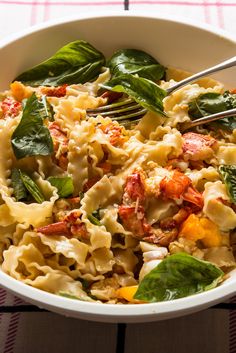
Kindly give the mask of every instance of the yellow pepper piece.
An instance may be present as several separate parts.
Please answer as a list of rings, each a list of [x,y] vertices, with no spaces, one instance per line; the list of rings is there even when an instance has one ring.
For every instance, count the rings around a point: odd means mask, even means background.
[[[116,293],[119,298],[122,298],[128,301],[129,302],[139,302],[133,298],[138,288],[138,286],[136,285],[133,286],[131,286],[123,287],[119,288]]]
[[[32,89],[24,85],[20,82],[16,81],[14,81],[10,86],[13,97],[18,101],[22,101],[23,99],[27,98],[32,95]]]
[[[180,237],[184,237],[187,239],[194,241],[201,240],[201,241],[205,247],[216,247],[221,245],[221,235],[218,226],[210,220],[208,218],[204,217],[199,218],[195,214],[191,214],[183,223],[180,229],[179,236]]]

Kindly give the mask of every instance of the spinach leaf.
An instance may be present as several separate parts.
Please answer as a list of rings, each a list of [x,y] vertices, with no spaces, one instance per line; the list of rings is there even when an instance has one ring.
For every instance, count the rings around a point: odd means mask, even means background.
[[[235,204],[236,204],[236,165],[223,165],[219,166],[219,171],[222,178],[224,182],[230,197],[231,201]]]
[[[17,160],[28,156],[39,155],[50,155],[53,151],[53,142],[48,128],[44,126],[43,119],[48,117],[48,112],[45,108],[45,103],[40,100],[38,100],[35,94],[31,94],[33,95],[28,99],[24,108],[23,113],[21,120],[19,124],[15,130],[11,138],[12,147]]]
[[[21,174],[19,170],[15,168],[12,170],[11,179],[12,185],[14,192],[13,191],[14,196],[16,199],[16,201],[19,201],[23,199],[27,199],[27,190],[21,178]]]
[[[135,49],[122,49],[114,53],[112,57],[108,60],[107,64],[110,69],[112,76],[118,76],[122,74],[136,74],[140,77],[143,77],[155,82],[162,79],[165,74],[165,69],[162,65],[157,62],[155,58],[148,54],[143,51]]]
[[[68,197],[69,196],[73,193],[74,189],[73,182],[72,178],[69,176],[65,176],[67,177],[50,177],[47,179],[51,184],[53,186],[57,188],[59,197],[62,198]]]
[[[189,109],[188,111],[190,116],[193,120],[205,116],[227,110],[231,109],[236,108],[236,94],[230,94],[227,90],[223,95],[216,93],[208,93],[200,95],[194,100],[189,103]],[[221,119],[216,122],[211,123],[212,126],[217,126],[223,129],[231,131],[236,128],[236,117],[228,117]]]
[[[134,76],[130,74],[124,74],[114,78],[100,86],[106,89],[118,92],[122,92],[127,94],[133,98],[142,106],[157,113],[164,115],[162,99],[166,96],[166,91],[162,89],[156,84],[148,79]]]
[[[45,201],[45,200],[44,196],[36,183],[25,173],[19,170],[20,176],[21,179],[25,187],[34,199],[36,202],[41,203]]]
[[[136,299],[152,302],[171,300],[184,297],[202,292],[214,288],[222,280],[223,272],[217,267],[209,262],[203,261],[193,257],[185,253],[178,253],[170,256],[165,259],[148,274],[144,278],[139,285],[136,293],[134,297]]]
[[[14,79],[28,85],[35,87],[42,85],[47,86],[55,86],[63,84],[84,83],[95,79],[99,74],[102,66],[104,65],[105,61],[103,54],[96,49],[90,44],[82,40],[77,40],[64,46],[60,49],[50,58],[36,66],[24,72]]]

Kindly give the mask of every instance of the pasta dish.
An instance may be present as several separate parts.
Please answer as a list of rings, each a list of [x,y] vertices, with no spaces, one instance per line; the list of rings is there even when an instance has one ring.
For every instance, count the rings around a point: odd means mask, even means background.
[[[234,248],[236,241],[234,230],[236,225],[236,122],[234,117],[226,118],[182,133],[181,124],[202,116],[236,107],[236,91],[227,91],[222,83],[209,79],[188,85],[169,95],[165,91],[179,80],[183,72],[170,68],[166,69],[151,56],[143,51],[132,49],[120,49],[108,60],[87,42],[78,40],[63,47],[52,57],[17,76],[8,89],[0,94],[0,258],[2,270],[14,278],[36,288],[70,298],[93,302],[126,304],[155,302],[179,298],[209,290],[221,284],[235,266]],[[133,99],[148,111],[139,121],[132,119],[124,121],[107,113],[89,116],[88,110],[124,101],[128,98]]]

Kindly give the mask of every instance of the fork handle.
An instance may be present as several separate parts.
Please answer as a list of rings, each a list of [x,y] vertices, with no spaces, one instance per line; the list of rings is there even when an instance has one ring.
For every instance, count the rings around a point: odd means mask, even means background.
[[[207,69],[202,71],[187,78],[179,82],[173,86],[167,89],[166,88],[167,94],[169,94],[178,89],[194,81],[198,80],[198,79],[206,76],[218,71],[235,66],[236,66],[236,56],[233,57],[219,64]]]
[[[181,131],[184,131],[195,126],[201,125],[212,122],[218,120],[222,118],[235,116],[236,114],[236,108],[234,108],[227,111],[217,113],[206,116],[203,117],[189,122],[183,123],[181,127]]]

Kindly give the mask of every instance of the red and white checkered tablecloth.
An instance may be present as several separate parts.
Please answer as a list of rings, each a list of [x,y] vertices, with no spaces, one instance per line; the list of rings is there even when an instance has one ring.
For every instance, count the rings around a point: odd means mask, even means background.
[[[157,1],[153,0],[86,0],[82,1],[70,0],[0,0],[0,40],[6,36],[28,27],[48,20],[86,12],[115,10],[149,10],[153,13],[164,15],[172,14],[207,23],[235,34],[236,30],[236,0],[161,0]],[[53,319],[48,313],[36,312],[26,314],[15,310],[15,306],[21,306],[26,304],[20,299],[0,288],[0,353],[19,353],[23,352],[30,353],[57,351],[58,353],[73,349],[73,352],[92,352],[88,336],[98,341],[103,339],[106,344],[102,349],[94,347],[94,352],[115,352],[115,343],[110,342],[108,336],[113,337],[114,325],[107,326],[104,331],[104,323],[97,327],[92,323],[83,323],[79,325],[78,321],[72,319],[60,318]],[[203,338],[199,337],[199,350],[194,348],[188,340],[194,340],[192,335],[179,338],[180,345],[172,349],[167,345],[165,351],[157,348],[152,349],[146,344],[145,353],[154,352],[167,353],[171,352],[182,353],[192,352],[211,353],[236,353],[236,310],[227,311],[223,314],[219,313],[217,315],[209,314],[209,309],[199,325],[199,316],[192,316],[190,320],[186,318],[186,334],[192,324],[197,336],[201,326],[204,332],[210,330],[206,323],[220,321],[209,339],[202,333]],[[88,333],[86,344],[87,349],[81,344],[77,346],[71,337],[78,337],[74,327],[79,327],[84,336]],[[184,321],[179,321],[180,325],[172,320],[173,324],[172,330],[178,329]],[[111,334],[102,339],[104,332],[109,329]],[[125,352],[131,352],[129,338]],[[140,345],[136,352],[141,353],[143,351]],[[51,342],[56,338],[58,345]],[[143,333],[146,326],[140,326]],[[167,332],[167,341],[169,341],[169,332]],[[163,328],[160,323],[158,330]],[[171,329],[171,323],[166,327]],[[58,334],[53,331],[54,327],[56,330]],[[108,348],[110,343],[112,348]],[[78,350],[76,346],[82,348]],[[220,341],[215,338],[219,337]],[[129,334],[132,335],[128,329]]]

